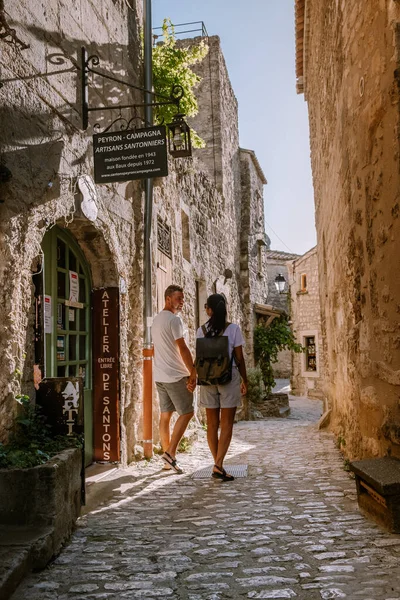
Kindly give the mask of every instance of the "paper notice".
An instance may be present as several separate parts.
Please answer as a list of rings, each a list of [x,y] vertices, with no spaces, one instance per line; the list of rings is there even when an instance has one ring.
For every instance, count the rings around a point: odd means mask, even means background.
[[[51,296],[45,294],[44,299],[44,332],[47,333],[52,333],[52,301]]]
[[[73,302],[78,302],[79,298],[79,277],[77,273],[73,271],[69,271],[69,279],[70,287],[69,300]]]

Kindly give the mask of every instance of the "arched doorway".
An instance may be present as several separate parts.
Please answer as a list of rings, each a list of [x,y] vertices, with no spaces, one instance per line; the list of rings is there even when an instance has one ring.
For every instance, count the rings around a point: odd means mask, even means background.
[[[58,227],[53,227],[43,238],[42,247],[44,255],[44,264],[43,268],[45,303],[50,304],[44,324],[44,377],[82,377],[84,382],[85,457],[86,465],[92,463],[93,451],[93,396],[92,373],[92,345],[91,308],[90,304],[92,284],[89,266],[75,239],[69,232]]]

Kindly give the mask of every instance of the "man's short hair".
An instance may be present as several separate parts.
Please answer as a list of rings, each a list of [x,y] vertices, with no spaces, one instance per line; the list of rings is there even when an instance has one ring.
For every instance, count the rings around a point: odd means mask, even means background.
[[[176,292],[183,292],[183,288],[180,286],[172,284],[165,289],[164,296],[165,300]]]

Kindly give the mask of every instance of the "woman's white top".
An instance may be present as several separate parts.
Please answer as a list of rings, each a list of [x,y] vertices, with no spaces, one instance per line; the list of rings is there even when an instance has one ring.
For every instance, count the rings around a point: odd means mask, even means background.
[[[230,356],[232,356],[234,348],[241,346],[244,346],[244,341],[242,333],[240,327],[236,324],[232,323],[224,330],[223,336],[227,336],[229,341],[229,348]],[[205,337],[201,326],[197,331],[196,337],[201,338]],[[207,330],[208,330],[207,324],[206,326]]]

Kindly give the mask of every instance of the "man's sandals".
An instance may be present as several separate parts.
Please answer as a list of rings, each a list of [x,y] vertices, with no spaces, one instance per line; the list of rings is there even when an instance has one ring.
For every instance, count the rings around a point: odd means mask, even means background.
[[[175,472],[179,474],[183,474],[184,472],[177,462],[175,458],[174,460],[171,455],[166,452],[165,451],[161,457],[169,466],[170,464],[171,469],[175,470]]]
[[[231,475],[226,473],[225,469],[221,468],[214,464],[214,468],[219,470],[217,471],[213,471],[212,473],[212,477],[219,480],[224,481],[233,481],[235,478]]]

